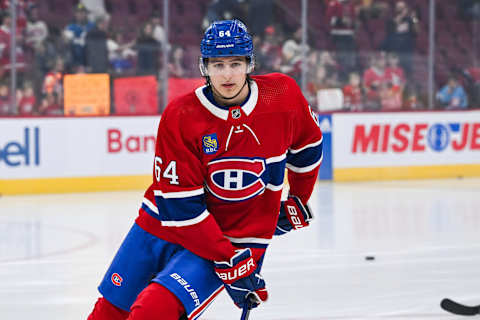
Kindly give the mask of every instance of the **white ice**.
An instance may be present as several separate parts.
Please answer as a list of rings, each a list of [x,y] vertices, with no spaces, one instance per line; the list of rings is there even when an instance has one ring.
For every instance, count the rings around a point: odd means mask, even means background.
[[[319,183],[310,202],[317,217],[311,227],[273,240],[265,261],[263,272],[270,294],[269,301],[251,312],[250,320],[392,319],[460,319],[440,309],[439,302],[443,297],[450,297],[467,304],[480,304],[480,179],[453,179],[445,180],[345,183]],[[98,295],[96,288],[120,243],[135,219],[144,191],[123,192],[0,197],[0,320],[66,320],[86,319]],[[240,310],[234,307],[227,295],[223,292],[201,318],[207,320],[240,319]],[[367,255],[376,257],[373,261],[364,260]]]

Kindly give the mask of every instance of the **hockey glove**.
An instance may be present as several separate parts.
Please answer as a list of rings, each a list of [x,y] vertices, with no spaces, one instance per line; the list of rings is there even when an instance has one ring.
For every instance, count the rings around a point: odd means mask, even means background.
[[[262,302],[266,301],[268,297],[268,293],[265,287],[265,282],[260,274],[255,261],[252,256],[252,251],[248,248],[244,249],[236,250],[236,254],[228,261],[219,262],[215,261],[215,271],[219,277],[224,283],[226,289],[235,304],[240,308],[244,305],[247,295],[253,295],[254,299],[253,308],[257,307]]]
[[[309,223],[313,218],[313,216],[308,205],[307,204],[303,205],[299,198],[295,196],[289,195],[286,201],[282,201],[276,229],[275,231],[275,235],[281,235],[285,234],[289,232],[293,229],[297,229],[305,227],[309,225]]]

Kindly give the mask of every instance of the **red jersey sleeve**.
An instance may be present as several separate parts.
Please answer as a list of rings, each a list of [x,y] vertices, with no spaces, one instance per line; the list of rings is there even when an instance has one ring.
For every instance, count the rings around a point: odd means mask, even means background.
[[[287,154],[287,159],[288,179],[290,186],[290,194],[297,196],[301,199],[303,203],[306,203],[310,197],[314,187],[323,155],[322,151],[323,141],[322,136],[317,117],[308,104],[297,84],[292,79],[290,86],[294,100],[293,133],[292,142]]]

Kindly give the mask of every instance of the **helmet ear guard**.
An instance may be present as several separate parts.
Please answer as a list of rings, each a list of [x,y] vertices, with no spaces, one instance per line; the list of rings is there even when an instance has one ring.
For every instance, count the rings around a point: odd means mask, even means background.
[[[199,68],[200,72],[203,77],[208,77],[208,70],[207,68],[208,58],[199,57]],[[252,73],[255,67],[255,60],[253,55],[250,57],[246,57],[247,59],[247,65],[246,74],[248,74]]]

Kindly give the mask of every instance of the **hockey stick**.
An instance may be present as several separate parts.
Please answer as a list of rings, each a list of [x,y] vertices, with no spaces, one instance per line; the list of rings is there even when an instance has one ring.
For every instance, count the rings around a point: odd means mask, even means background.
[[[447,298],[446,298],[441,301],[441,305],[442,309],[454,314],[467,316],[471,316],[475,315],[480,314],[480,305],[474,306],[472,306],[464,305]]]
[[[241,320],[248,320],[249,318],[250,310],[252,309],[253,299],[254,299],[252,295],[248,295],[245,300],[242,310]]]

